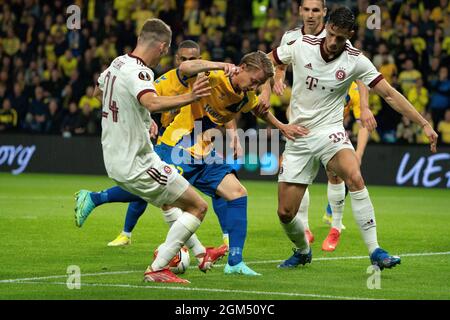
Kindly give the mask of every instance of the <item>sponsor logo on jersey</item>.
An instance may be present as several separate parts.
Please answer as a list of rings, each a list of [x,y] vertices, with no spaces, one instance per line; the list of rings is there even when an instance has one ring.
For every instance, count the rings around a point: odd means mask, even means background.
[[[144,71],[141,71],[138,75],[139,79],[145,81],[149,81],[151,80],[151,76],[149,75],[150,74]]]
[[[291,45],[295,43],[297,40],[295,40],[288,42],[287,45]]]

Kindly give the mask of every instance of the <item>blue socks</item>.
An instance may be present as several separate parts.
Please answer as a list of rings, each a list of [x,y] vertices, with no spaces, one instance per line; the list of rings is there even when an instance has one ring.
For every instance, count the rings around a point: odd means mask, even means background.
[[[118,186],[116,186],[109,189],[98,192],[93,192],[89,194],[96,207],[105,203],[122,202],[126,203],[130,202],[127,212],[125,220],[124,232],[131,233],[140,217],[145,211],[147,206],[147,202],[135,195],[126,191]]]
[[[105,203],[118,202],[130,202],[142,200],[141,198],[135,195],[128,192],[117,186],[116,186],[109,189],[98,192],[93,192],[89,194],[96,207]]]
[[[222,198],[218,198],[212,197],[212,200],[213,208],[218,218],[222,231],[223,234],[228,234],[227,223],[227,208],[228,204],[227,201]]]
[[[246,237],[247,229],[247,196],[230,201],[227,202],[227,215],[226,224],[229,236],[230,245],[229,248],[228,264],[232,266],[236,265],[242,261],[242,253]]]
[[[124,232],[131,233],[140,217],[145,211],[147,207],[147,202],[141,199],[142,200],[131,202],[128,207],[126,217],[125,219]]]

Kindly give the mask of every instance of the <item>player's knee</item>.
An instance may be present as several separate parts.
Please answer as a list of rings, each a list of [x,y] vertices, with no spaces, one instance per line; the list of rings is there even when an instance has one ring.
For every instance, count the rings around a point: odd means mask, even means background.
[[[199,219],[203,219],[208,209],[208,205],[206,201],[201,198],[196,202],[196,203],[192,213],[198,217]]]
[[[228,198],[228,199],[226,200],[231,201],[247,196],[247,191],[245,187],[240,184],[234,188],[227,194]]]
[[[364,181],[362,177],[361,173],[358,169],[358,171],[352,172],[348,177],[346,180],[346,184],[347,184],[350,190],[359,190],[363,188],[364,188]]]
[[[295,216],[296,212],[293,211],[295,210],[290,210],[287,208],[279,208],[277,212],[278,214],[279,219],[281,222],[286,224],[287,223],[291,222],[292,220]]]

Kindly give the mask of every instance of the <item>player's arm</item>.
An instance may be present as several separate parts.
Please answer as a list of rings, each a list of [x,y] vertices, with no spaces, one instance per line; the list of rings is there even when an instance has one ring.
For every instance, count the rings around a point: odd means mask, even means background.
[[[296,137],[301,136],[306,136],[310,131],[306,128],[298,125],[292,124],[285,124],[281,122],[269,111],[265,113],[259,113],[255,108],[254,115],[262,119],[276,128],[280,130],[280,131],[287,139],[291,140],[295,140]]]
[[[360,128],[358,132],[356,154],[359,161],[360,166],[361,164],[362,160],[369,138],[369,133],[368,129],[364,127],[359,122]]]
[[[96,86],[94,90],[94,92],[93,96],[99,100],[100,102],[104,101],[102,99],[103,93],[101,89],[97,86]]]
[[[428,138],[430,142],[432,152],[435,153],[436,149],[438,135],[433,129],[429,122],[421,116],[419,112],[415,109],[407,99],[394,88],[385,80],[383,79],[376,84],[373,88],[374,92],[381,96],[392,108],[423,128],[424,132]]]
[[[374,116],[369,107],[369,91],[365,85],[361,80],[356,80],[360,97],[360,107],[361,113],[360,118],[362,127],[367,128],[370,132],[374,130],[377,126],[377,123]]]
[[[232,75],[238,72],[240,68],[233,64],[203,60],[191,60],[189,61],[185,61],[181,63],[179,67],[179,71],[182,76],[191,77],[203,72],[206,72],[216,70],[223,70],[226,76]]]
[[[225,124],[226,132],[228,136],[230,139],[230,147],[233,151],[234,160],[235,159],[237,159],[243,155],[243,151],[238,134],[237,133],[237,124],[235,119],[232,120]]]
[[[174,96],[158,96],[155,91],[150,89],[144,90],[142,94],[139,94],[138,99],[141,104],[142,105],[151,112],[163,112],[173,110],[189,104],[203,97],[209,96],[211,88],[210,89],[208,78],[204,76],[198,76],[192,87],[192,91],[188,93],[182,95]]]

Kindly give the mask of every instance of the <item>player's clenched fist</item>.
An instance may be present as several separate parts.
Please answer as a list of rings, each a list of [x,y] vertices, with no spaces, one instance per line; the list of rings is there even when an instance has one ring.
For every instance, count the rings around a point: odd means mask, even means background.
[[[206,76],[202,74],[203,75],[198,75],[196,80],[193,85],[192,90],[192,96],[193,94],[195,100],[197,100],[204,97],[210,96],[211,92],[211,88],[209,82],[209,78]]]
[[[423,128],[425,134],[428,138],[430,142],[430,146],[431,152],[436,153],[437,149],[437,146],[438,134],[433,130],[432,126],[428,123],[426,123]]]

